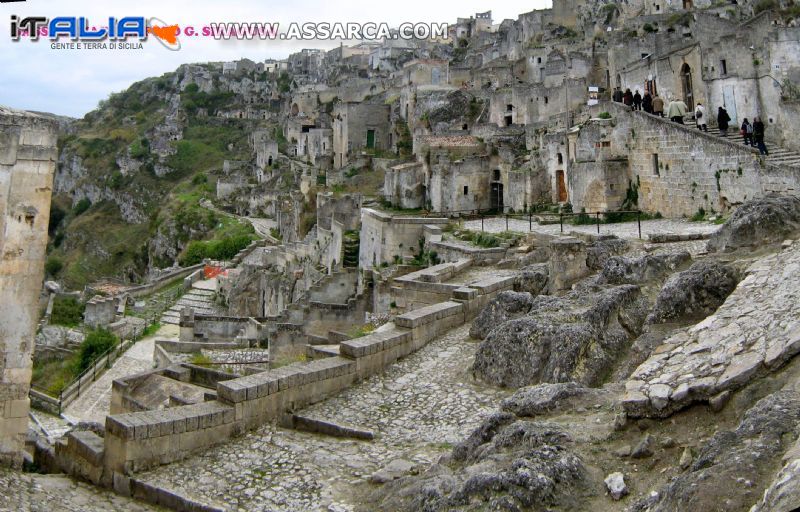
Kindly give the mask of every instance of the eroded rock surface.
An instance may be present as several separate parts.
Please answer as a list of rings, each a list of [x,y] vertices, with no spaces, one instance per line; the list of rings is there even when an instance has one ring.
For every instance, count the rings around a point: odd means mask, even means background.
[[[695,326],[681,330],[666,340],[631,376],[627,383],[623,405],[628,414],[635,417],[647,416],[664,417],[696,401],[707,401],[722,392],[739,388],[759,376],[778,368],[800,351],[800,244],[796,243],[784,251],[761,259],[750,266],[744,279],[716,312]]]
[[[640,332],[648,310],[647,302],[636,285],[623,285],[586,294],[574,292],[564,297],[535,296],[529,315],[496,326],[479,346],[472,369],[478,377],[492,384],[507,387],[518,387],[546,382],[565,382],[573,380],[585,385],[599,385],[610,372],[612,364]]]
[[[485,339],[491,331],[507,321],[512,319],[521,317],[529,312],[535,303],[533,295],[527,292],[503,291],[496,296],[479,314],[474,321],[469,332],[471,338],[478,339]]]
[[[708,261],[701,261],[693,264],[689,269],[673,275],[668,279],[659,293],[652,313],[648,319],[648,323],[659,323],[702,319],[715,311],[735,288],[738,281],[738,276],[736,270],[730,266],[718,262]]]
[[[549,278],[548,264],[536,264],[522,268],[515,283],[514,290],[520,292],[526,292],[532,295],[537,295],[543,292],[547,286]]]
[[[604,264],[600,276],[601,281],[612,284],[638,284],[647,281],[662,279],[668,275],[675,272],[683,265],[691,261],[691,255],[686,251],[659,255],[646,255],[636,258],[621,256],[609,257]]]
[[[794,391],[779,391],[762,399],[746,412],[736,430],[720,431],[705,445],[687,471],[649,497],[641,500],[632,507],[632,512],[663,512],[679,510],[748,510],[755,500],[754,484],[769,478],[772,468],[772,461],[786,450],[786,437],[795,438],[800,432],[800,395]],[[792,509],[765,508],[761,510],[788,510]]]
[[[726,223],[716,232],[711,237],[707,245],[709,251],[728,252],[741,248],[754,247],[782,242],[786,238],[796,238],[800,233],[800,198],[793,196],[768,196],[748,202],[737,208]]]
[[[587,484],[587,474],[582,460],[570,450],[571,438],[558,424],[535,421],[523,421],[508,413],[497,413],[487,418],[466,440],[455,447],[449,461],[435,465],[421,476],[391,483],[382,506],[384,510],[432,511],[447,510],[463,510],[465,506],[481,503],[491,510],[519,510],[534,507],[573,507],[580,503],[580,494]]]

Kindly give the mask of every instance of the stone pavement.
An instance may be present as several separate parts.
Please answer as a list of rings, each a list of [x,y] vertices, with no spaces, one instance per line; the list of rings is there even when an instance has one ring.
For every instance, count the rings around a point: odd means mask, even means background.
[[[720,226],[706,222],[691,222],[680,219],[656,219],[642,221],[642,239],[646,241],[649,234],[674,233],[678,234],[709,233],[716,231]],[[600,224],[600,234],[612,234],[621,238],[632,239],[638,239],[638,228],[637,221],[607,224]],[[484,231],[492,233],[502,232],[506,230],[506,219],[501,217],[487,218],[483,221]],[[564,224],[564,235],[574,232],[592,234],[597,234],[597,225],[578,225]],[[561,234],[559,224],[539,224],[533,222],[533,231],[544,234],[555,235]],[[509,230],[525,233],[530,231],[529,221],[521,219],[508,219]],[[468,221],[464,223],[465,228],[476,231],[481,231],[481,219]]]
[[[140,479],[205,502],[224,506],[232,510],[267,511],[352,510],[358,497],[372,488],[368,481],[372,474],[394,461],[403,460],[413,464],[428,465],[450,450],[452,444],[466,436],[509,393],[472,381],[469,371],[477,344],[468,340],[468,324],[442,335],[417,352],[393,365],[383,374],[374,376],[330,399],[300,411],[303,416],[371,430],[377,435],[374,441],[359,441],[325,436],[265,426],[223,445],[180,462],[135,475]]]
[[[749,267],[746,277],[716,312],[695,326],[682,330],[665,341],[631,376],[627,383],[623,406],[628,414],[635,417],[648,416],[653,417],[666,416],[694,402],[708,400],[716,395],[738,389],[758,377],[775,370],[800,351],[800,242],[796,242],[779,253],[762,258]]]
[[[148,370],[153,368],[153,359],[154,339],[162,338],[178,337],[178,326],[170,325],[163,325],[159,331],[152,336],[144,338],[136,343],[125,352],[115,361],[113,366],[104,373],[79,397],[68,406],[63,412],[64,416],[74,421],[91,421],[105,424],[105,417],[109,412],[111,396],[111,388],[113,380],[121,378]]]
[[[162,509],[116,495],[112,492],[79,482],[61,475],[46,475],[23,473],[0,468],[0,512],[140,512],[153,511]]]

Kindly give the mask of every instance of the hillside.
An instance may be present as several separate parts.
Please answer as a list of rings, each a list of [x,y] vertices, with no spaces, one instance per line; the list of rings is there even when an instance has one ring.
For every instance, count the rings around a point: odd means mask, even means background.
[[[182,259],[190,241],[229,239],[237,247],[254,237],[252,227],[219,215],[200,206],[200,199],[214,197],[216,180],[222,175],[224,160],[251,160],[252,152],[247,135],[257,128],[275,129],[265,121],[221,117],[217,114],[242,108],[246,100],[252,108],[256,100],[268,98],[272,85],[265,73],[249,73],[223,78],[220,67],[213,65],[184,65],[174,72],[137,82],[125,91],[113,95],[80,120],[64,124],[59,139],[59,160],[55,179],[50,234],[48,272],[70,288],[78,288],[101,277],[112,277],[132,282],[142,279],[151,270],[170,266]],[[271,108],[266,99],[261,108]]]

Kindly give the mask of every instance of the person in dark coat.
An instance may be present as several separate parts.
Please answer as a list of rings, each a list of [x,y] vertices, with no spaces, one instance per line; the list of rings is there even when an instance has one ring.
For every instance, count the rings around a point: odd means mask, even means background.
[[[623,103],[627,106],[632,107],[633,103],[633,95],[630,90],[631,89],[626,89],[626,90],[623,96]]]
[[[743,138],[744,144],[751,146],[754,146],[753,137],[753,125],[749,122],[747,118],[744,118],[743,122],[741,126],[740,132]]]
[[[720,106],[718,109],[718,113],[717,120],[719,130],[722,137],[727,137],[727,133],[729,125],[731,119],[728,114],[724,107]]]
[[[753,140],[758,148],[762,155],[768,155],[768,152],[764,142],[765,126],[760,117],[756,116],[752,125],[753,129]]]
[[[638,90],[636,90],[634,95],[633,98],[633,109],[636,110],[641,110],[642,108],[642,97]]]
[[[614,89],[613,97],[613,101],[618,103],[622,103],[623,99],[623,93],[619,87],[618,87]]]
[[[642,100],[642,108],[646,113],[653,114],[653,99],[650,93],[646,92]]]

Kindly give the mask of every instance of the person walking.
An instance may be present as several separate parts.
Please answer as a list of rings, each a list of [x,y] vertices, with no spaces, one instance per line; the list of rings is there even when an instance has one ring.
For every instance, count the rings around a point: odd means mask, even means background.
[[[684,124],[683,118],[686,116],[687,106],[684,101],[676,98],[672,98],[667,108],[667,116],[672,121],[679,124]]]
[[[695,118],[697,129],[707,132],[707,128],[706,113],[705,108],[702,103],[698,102],[695,111]]]
[[[653,99],[650,92],[646,92],[642,100],[642,108],[646,113],[651,114],[653,113]]]
[[[664,101],[657,93],[652,103],[652,108],[653,114],[660,117],[664,117]]]
[[[740,132],[743,138],[743,142],[745,145],[754,146],[753,137],[753,125],[749,122],[747,118],[744,118],[743,122],[741,126]]]
[[[765,126],[760,117],[756,116],[752,125],[753,131],[753,139],[761,154],[764,155],[769,155],[764,141],[765,130]]]
[[[729,129],[729,123],[731,119],[728,114],[724,107],[720,106],[718,109],[717,121],[719,130],[722,137],[727,137],[728,127]]]
[[[632,107],[633,103],[633,96],[629,88],[627,88],[623,96],[623,103],[627,106]]]
[[[636,110],[641,110],[642,108],[642,97],[638,90],[636,90],[634,95],[633,98],[633,109]]]
[[[613,101],[618,103],[622,103],[623,99],[623,93],[619,87],[616,87],[613,94]]]

